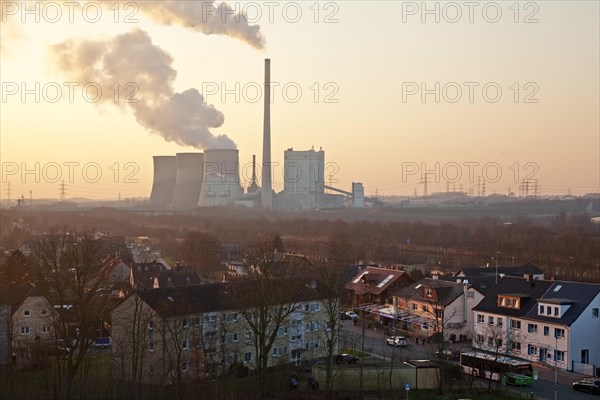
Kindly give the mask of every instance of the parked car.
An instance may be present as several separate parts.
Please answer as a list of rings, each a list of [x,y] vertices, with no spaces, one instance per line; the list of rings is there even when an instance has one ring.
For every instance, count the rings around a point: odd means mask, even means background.
[[[338,364],[356,364],[359,362],[359,358],[350,354],[347,354],[343,353],[345,354],[340,354],[335,357],[335,363]]]
[[[346,312],[346,315],[350,317],[350,318],[354,320],[359,318],[358,314],[357,314],[353,311],[350,311]]]
[[[347,314],[348,313],[342,312],[340,314],[340,319],[343,320],[352,320],[352,317]]]
[[[592,378],[584,378],[573,383],[572,386],[574,390],[593,394],[600,395],[600,379]]]
[[[408,343],[408,341],[406,337],[402,336],[390,336],[386,341],[388,345],[392,346],[401,347],[406,347]]]

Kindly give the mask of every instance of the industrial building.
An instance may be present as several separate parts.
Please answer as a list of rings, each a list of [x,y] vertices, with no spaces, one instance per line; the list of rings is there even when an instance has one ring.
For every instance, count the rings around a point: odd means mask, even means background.
[[[294,210],[341,206],[364,207],[369,198],[364,198],[364,188],[362,183],[353,183],[351,192],[331,187],[325,185],[325,152],[321,149],[300,151],[290,148],[284,152],[284,190],[277,195],[272,188],[271,132],[270,115],[270,92],[271,80],[269,59],[265,59],[264,74],[263,156],[260,187],[256,178],[256,161],[253,155],[252,180],[245,194],[241,184],[239,170],[239,153],[237,149],[205,149],[204,153],[179,153],[175,156],[154,156],[154,178],[149,205],[156,208],[188,211],[197,207],[207,207],[233,205],[250,207],[277,208]],[[338,194],[325,194],[325,189]]]

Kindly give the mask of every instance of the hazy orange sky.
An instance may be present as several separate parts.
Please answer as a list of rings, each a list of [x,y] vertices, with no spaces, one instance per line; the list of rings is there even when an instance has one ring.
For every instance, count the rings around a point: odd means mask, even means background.
[[[600,60],[599,1],[476,2],[472,3],[364,1],[340,2],[229,2],[240,11],[247,11],[250,28],[235,22],[224,34],[205,34],[209,27],[190,24],[188,20],[165,14],[155,2],[103,2],[100,16],[93,1],[72,6],[72,22],[65,2],[26,2],[2,1],[0,137],[2,169],[1,199],[6,199],[8,181],[12,198],[33,192],[33,198],[58,198],[60,180],[65,179],[67,196],[111,199],[149,196],[152,182],[152,156],[195,150],[151,133],[152,111],[144,123],[138,122],[147,103],[167,94],[195,88],[225,117],[221,127],[208,129],[215,135],[226,135],[238,145],[241,164],[249,163],[254,153],[260,162],[262,145],[262,98],[255,88],[262,86],[264,58],[270,58],[274,83],[272,113],[272,159],[282,164],[284,149],[325,149],[326,175],[333,185],[350,191],[351,181],[363,181],[367,194],[423,194],[422,173],[427,168],[430,193],[453,188],[476,191],[478,177],[486,180],[486,194],[517,192],[523,178],[538,179],[539,194],[598,192],[600,184]],[[133,50],[112,59],[120,82],[97,82],[104,89],[101,100],[94,103],[82,93],[86,76],[99,77],[93,66],[57,51],[67,41],[89,40],[85,55],[91,59],[101,51],[114,52],[116,40],[136,36],[156,53]],[[136,105],[125,104],[128,82],[142,85],[134,97],[141,102]],[[147,68],[172,76],[171,81],[133,70]],[[283,165],[275,167],[274,188],[282,188]],[[210,10],[197,2],[200,17],[210,18]],[[264,40],[264,48],[249,36],[258,33]],[[66,82],[77,82],[71,100]],[[156,93],[142,90],[156,84]],[[135,62],[138,55],[150,61]],[[163,55],[162,65],[155,54]]]

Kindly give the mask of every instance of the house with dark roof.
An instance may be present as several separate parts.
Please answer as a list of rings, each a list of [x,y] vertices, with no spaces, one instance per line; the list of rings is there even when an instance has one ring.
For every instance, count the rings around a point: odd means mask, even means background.
[[[522,357],[535,361],[544,362],[551,366],[556,363],[559,368],[590,375],[595,375],[600,363],[600,285],[596,284],[575,282],[555,281],[543,295],[537,299],[536,304],[523,318],[523,329],[526,323],[529,336],[527,351]]]
[[[54,340],[52,332],[52,319],[55,314],[53,308],[36,286],[31,283],[0,285],[0,307],[2,307],[2,316],[0,334],[0,344],[5,347],[0,350],[0,354],[4,355],[0,360],[0,362],[11,362],[19,367],[30,365],[34,360],[36,350],[41,346]]]
[[[257,359],[253,331],[244,317],[237,297],[248,281],[243,279],[231,282],[163,288],[136,291],[111,311],[112,330],[113,378],[128,381],[136,381],[148,384],[167,385],[179,380],[186,381],[201,379],[225,372],[244,373],[256,367]],[[301,287],[294,302],[282,306],[293,310],[281,324],[269,355],[269,366],[299,363],[325,355],[327,340],[327,314],[325,304],[326,295],[322,285],[312,283]]]
[[[158,262],[151,262],[149,263],[136,263],[130,271],[130,285],[135,290],[141,290],[192,285],[196,285],[202,283],[202,281],[193,267],[184,266],[180,266],[170,269],[165,268],[164,265]]]
[[[410,332],[418,336],[429,337],[436,334],[443,335],[444,340],[455,341],[467,341],[470,337],[472,322],[472,309],[482,300],[484,295],[474,287],[468,284],[431,278],[423,278],[417,282],[392,292],[393,302],[396,312],[394,316],[394,323],[397,328]]]
[[[496,266],[478,267],[465,267],[458,271],[454,276],[457,277],[464,277],[468,279],[470,277],[490,277],[495,278],[498,274],[498,280],[505,276],[521,277],[522,278],[529,276],[533,279],[545,279],[544,271],[534,264],[530,263],[527,263],[519,266],[502,266],[494,267]]]
[[[600,363],[600,285],[595,284],[561,281],[536,280],[531,278],[503,277],[493,290],[489,292],[475,309],[474,346],[489,350],[502,348],[504,352],[552,367],[589,374],[593,374]]]
[[[350,304],[354,307],[369,305],[392,303],[392,298],[391,294],[394,289],[401,288],[413,283],[413,279],[405,271],[396,269],[367,266],[356,275],[344,287],[350,296]]]

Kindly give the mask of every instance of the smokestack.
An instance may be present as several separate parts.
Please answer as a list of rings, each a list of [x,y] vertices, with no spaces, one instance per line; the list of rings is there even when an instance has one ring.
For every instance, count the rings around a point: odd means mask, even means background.
[[[253,155],[252,162],[252,177],[251,182],[247,190],[247,193],[256,193],[259,189],[259,188],[256,182],[256,157],[257,156]]]
[[[198,207],[217,206],[221,206],[229,204],[238,199],[242,196],[242,190],[239,177],[239,157],[238,150],[232,149],[213,149],[204,151],[204,174],[200,196],[197,203]]]
[[[262,175],[261,206],[267,208],[272,208],[272,188],[271,165],[271,154],[270,121],[270,59],[265,59],[265,72],[264,95],[264,114],[263,137],[263,154]]]
[[[177,167],[176,156],[153,156],[154,170],[154,175],[152,189],[149,201],[150,204],[160,206],[166,206],[170,204],[173,198],[176,183]]]
[[[197,206],[202,184],[204,155],[203,153],[177,153],[177,176],[175,190],[173,198],[172,206],[177,209],[189,209],[196,208]]]

